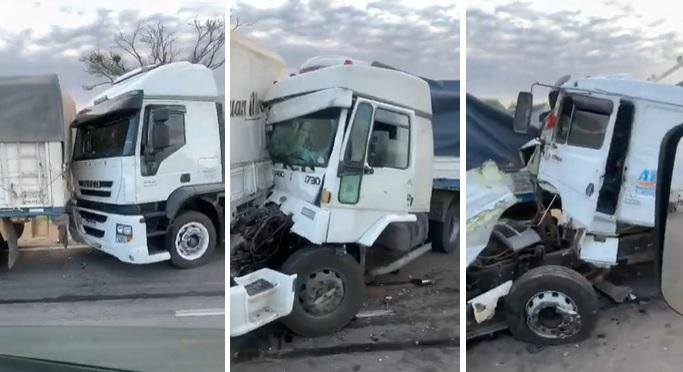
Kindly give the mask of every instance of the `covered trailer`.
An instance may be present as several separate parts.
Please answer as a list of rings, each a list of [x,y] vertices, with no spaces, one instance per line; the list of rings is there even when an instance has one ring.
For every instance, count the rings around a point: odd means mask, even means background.
[[[230,32],[230,71],[231,75],[230,98],[230,193],[231,225],[237,217],[253,206],[257,200],[263,200],[266,192],[273,184],[272,165],[266,149],[265,115],[262,102],[268,89],[278,80],[286,74],[286,65],[280,57],[254,41],[243,36],[236,32]]]
[[[68,157],[71,142],[68,125],[75,117],[76,111],[74,101],[60,89],[59,81],[56,75],[43,75],[41,76],[22,76],[0,77],[0,237],[0,245],[8,242],[11,249],[9,264],[11,267],[16,257],[16,239],[24,229],[22,223],[32,216],[56,216],[64,214],[64,209],[69,196],[67,167]]]

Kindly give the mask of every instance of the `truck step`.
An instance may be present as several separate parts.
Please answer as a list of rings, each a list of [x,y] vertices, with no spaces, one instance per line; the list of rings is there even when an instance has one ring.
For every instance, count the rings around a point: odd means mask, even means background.
[[[264,308],[250,314],[250,321],[253,323],[258,323],[265,324],[275,320],[278,316],[277,312],[274,312],[269,306]]]
[[[278,285],[261,278],[257,280],[244,286],[249,296],[253,296],[262,293],[264,293],[276,287]]]
[[[233,278],[236,285],[231,286],[230,290],[231,302],[231,337],[238,336],[289,314],[292,309],[294,298],[293,286],[297,274],[289,275],[267,268],[263,268],[247,275]]]

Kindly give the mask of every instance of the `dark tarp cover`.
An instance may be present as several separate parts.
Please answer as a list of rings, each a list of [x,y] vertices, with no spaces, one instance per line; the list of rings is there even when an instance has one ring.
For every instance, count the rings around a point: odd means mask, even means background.
[[[459,157],[459,93],[459,80],[433,80],[422,77],[419,77],[427,82],[430,88],[432,111],[432,126],[434,142],[434,155],[439,156],[450,156]],[[404,72],[406,72],[380,62],[374,61],[371,66],[386,68]]]
[[[62,98],[57,75],[45,75],[43,76],[0,76],[0,142],[63,142],[66,134],[64,120]]]
[[[432,120],[434,143],[434,154],[437,156],[450,156],[459,157],[459,151],[459,80],[450,80],[436,81],[422,78],[429,83],[431,94],[432,111],[433,115]]]
[[[489,105],[467,93],[466,99],[467,103],[466,122],[467,147],[466,168],[468,170],[481,166],[486,160],[493,160],[503,170],[514,170],[523,167],[519,153],[519,148],[535,136],[528,134],[518,134],[513,131],[513,116],[509,113]]]

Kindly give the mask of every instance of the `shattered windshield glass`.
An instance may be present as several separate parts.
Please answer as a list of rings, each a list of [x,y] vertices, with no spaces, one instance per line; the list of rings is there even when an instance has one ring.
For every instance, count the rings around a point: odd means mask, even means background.
[[[330,108],[282,122],[272,124],[268,147],[270,155],[274,162],[280,162],[284,164],[304,166],[326,166],[329,158],[337,127],[341,108]]]

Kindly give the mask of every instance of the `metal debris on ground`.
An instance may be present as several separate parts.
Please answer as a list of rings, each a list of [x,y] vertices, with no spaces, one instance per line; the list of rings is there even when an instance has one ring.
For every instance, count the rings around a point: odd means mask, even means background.
[[[369,318],[381,316],[395,315],[393,311],[392,310],[384,309],[381,309],[377,310],[371,310],[363,311],[357,314],[356,317],[359,318]]]
[[[541,344],[538,344],[530,343],[526,345],[526,351],[531,354],[533,354],[537,353],[541,351],[545,348],[545,345]]]
[[[608,280],[603,280],[599,282],[594,284],[595,289],[596,288],[608,296],[614,301],[618,303],[622,303],[631,298],[633,294],[631,287],[617,285]]]
[[[415,284],[418,286],[425,286],[432,285],[433,283],[433,281],[429,279],[411,279],[411,283]]]

